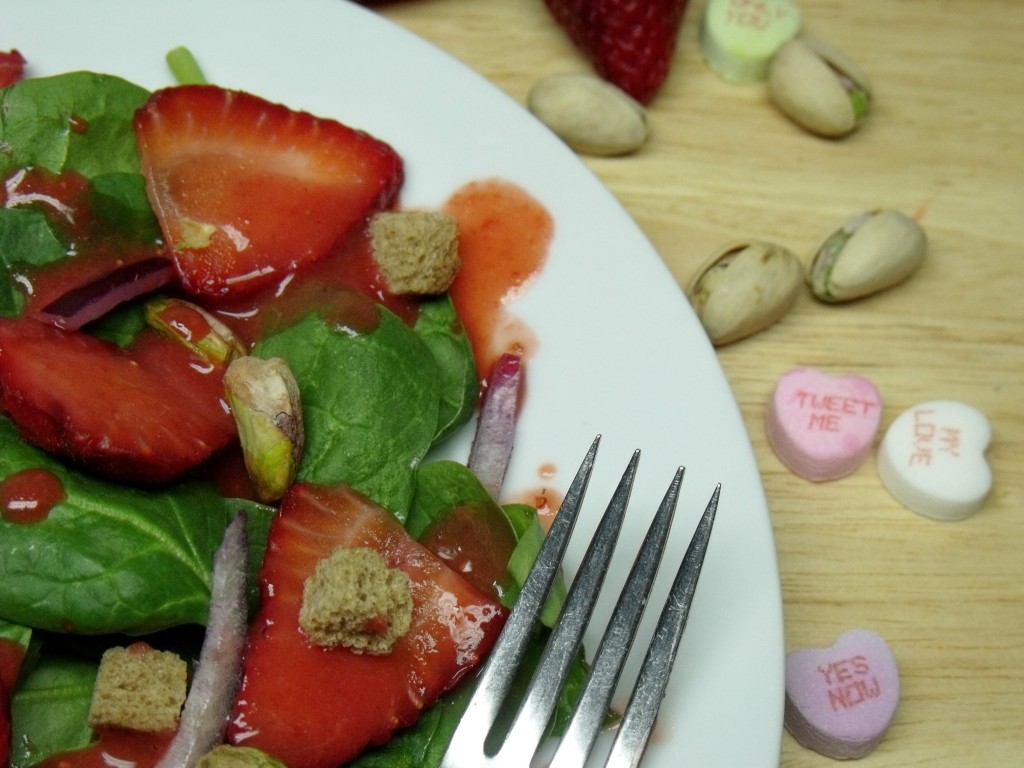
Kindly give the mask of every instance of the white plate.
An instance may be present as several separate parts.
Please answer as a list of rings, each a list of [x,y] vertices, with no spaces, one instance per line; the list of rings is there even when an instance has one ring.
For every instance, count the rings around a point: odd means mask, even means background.
[[[780,592],[770,521],[752,450],[731,391],[703,331],[673,279],[636,225],[587,168],[523,109],[476,74],[428,44],[360,7],[340,0],[175,0],[171,3],[122,0],[4,0],[0,14],[0,50],[18,48],[29,61],[31,75],[83,69],[116,73],[151,89],[172,83],[162,56],[172,47],[188,45],[211,80],[362,127],[390,143],[406,158],[408,177],[403,204],[437,206],[466,181],[494,176],[510,179],[530,191],[554,215],[556,234],[544,273],[512,307],[541,340],[528,369],[529,389],[506,489],[533,489],[545,482],[563,491],[595,434],[604,435],[581,532],[591,528],[634,447],[644,452],[631,513],[610,582],[622,580],[643,530],[678,464],[688,467],[665,571],[672,571],[715,484],[722,482],[722,498],[709,553],[671,683],[645,765],[649,768],[756,768],[778,765],[782,726],[784,648]],[[542,481],[537,470],[548,463],[558,468],[555,478]],[[454,450],[465,458],[468,429]],[[642,629],[648,633],[656,612],[650,610]],[[666,573],[651,604],[665,593]]]

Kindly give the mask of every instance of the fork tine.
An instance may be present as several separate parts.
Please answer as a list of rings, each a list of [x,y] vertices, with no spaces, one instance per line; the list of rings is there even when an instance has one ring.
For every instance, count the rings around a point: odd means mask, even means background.
[[[568,670],[579,649],[614,552],[636,474],[640,453],[636,450],[627,466],[588,547],[565,601],[563,608],[529,684],[527,694],[505,739],[505,745],[499,753],[503,759],[506,751],[516,758],[516,765],[521,765],[525,754],[532,755],[541,741],[556,705]]]
[[[688,547],[674,581],[640,672],[636,686],[625,711],[606,763],[606,768],[636,767],[640,763],[647,746],[678,650],[702,568],[720,496],[721,486],[717,485]]]
[[[604,721],[660,565],[677,505],[684,473],[681,466],[676,472],[641,545],[607,628],[594,655],[589,674],[571,719],[548,768],[566,768],[583,765],[592,750]]]
[[[600,440],[600,435],[593,442],[566,493],[562,503],[506,623],[479,676],[476,687],[441,763],[444,768],[477,768],[488,763],[485,757],[485,740],[495,721],[502,703],[506,697],[526,651],[527,642],[562,561],[588,485]]]
[[[578,517],[595,462],[600,435],[593,442],[567,492],[501,634],[479,674],[477,684],[441,762],[441,768],[520,768],[531,763],[552,716],[570,667],[577,654],[612,558],[636,475],[640,452],[635,451],[593,536],[519,708],[499,747],[491,749],[491,736],[526,653],[529,640],[560,566]],[[576,768],[586,763],[604,720],[661,562],[680,492],[684,469],[678,468],[640,548],[592,664],[573,717],[550,767]],[[702,567],[720,495],[720,486],[715,489],[678,570],[605,767],[637,766],[645,751],[678,649]]]

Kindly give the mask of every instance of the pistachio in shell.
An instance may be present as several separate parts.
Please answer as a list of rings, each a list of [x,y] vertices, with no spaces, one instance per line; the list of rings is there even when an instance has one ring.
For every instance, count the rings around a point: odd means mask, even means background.
[[[731,244],[717,251],[696,274],[686,292],[712,343],[717,346],[726,345],[758,332],[777,322],[795,303],[805,282],[803,265],[792,251],[770,242],[752,241]]]
[[[919,223],[909,216],[894,210],[883,209],[862,213],[853,217],[826,239],[813,258],[808,276],[811,291],[816,298],[827,303],[840,303],[871,295],[904,281],[922,264],[927,248],[927,237]]]
[[[801,36],[784,44],[773,58],[768,70],[768,92],[773,103],[791,120],[808,131],[827,138],[840,138],[853,132],[867,113],[871,102],[871,86],[867,75],[850,57],[821,40],[808,36]]]
[[[146,304],[145,315],[147,324],[160,333],[178,342],[206,360],[226,363],[245,354],[246,350],[242,341],[226,324],[200,307],[184,300],[169,298],[156,298]]]
[[[616,86],[596,76],[580,74],[554,74],[541,79],[533,87],[528,96],[528,107],[532,113],[574,150],[581,153],[602,156],[619,156],[635,152],[646,142],[649,132],[646,111],[642,105]]]
[[[261,751],[251,747],[224,745],[219,745],[202,757],[196,764],[196,768],[288,768],[284,763]]]
[[[298,385],[286,362],[280,358],[261,359],[251,356],[242,356],[233,360],[224,374],[225,391],[237,426],[246,468],[254,489],[261,502],[270,503],[281,498],[294,480],[304,447],[304,426]]]

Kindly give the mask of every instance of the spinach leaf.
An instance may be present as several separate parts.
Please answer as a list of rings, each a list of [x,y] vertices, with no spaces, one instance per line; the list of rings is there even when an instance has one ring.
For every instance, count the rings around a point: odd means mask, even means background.
[[[416,495],[405,526],[413,538],[420,538],[433,522],[455,507],[466,505],[479,506],[498,505],[466,466],[453,461],[436,461],[421,466],[417,473],[417,486]],[[513,504],[500,507],[516,538],[517,544],[508,563],[509,578],[502,595],[502,601],[508,608],[512,607],[544,540],[544,533],[534,507],[523,504]],[[550,628],[556,621],[567,593],[567,586],[563,576],[560,572],[553,585],[541,614],[541,622]]]
[[[113,173],[99,176],[90,182],[87,205],[89,212],[90,232],[76,243],[76,236],[65,231],[60,222],[55,222],[45,205],[34,203],[20,204],[14,207],[0,207],[0,271],[7,279],[0,281],[0,316],[14,316],[19,315],[25,302],[25,291],[14,276],[21,270],[43,267],[69,258],[79,249],[103,251],[112,261],[122,254],[138,248],[158,250],[159,228],[146,196],[143,177],[137,174]],[[84,240],[97,242],[91,248]]]
[[[28,674],[12,699],[12,736],[9,768],[30,768],[52,754],[86,746],[91,742],[93,735],[87,717],[98,667],[96,662],[72,656],[44,654]]]
[[[115,76],[85,72],[75,72],[43,78],[27,78],[0,92],[0,176],[6,176],[13,170],[28,167],[41,167],[56,173],[71,169],[88,177],[108,173],[139,173],[139,159],[132,126],[133,114],[149,97],[147,90]]]
[[[367,495],[402,520],[406,518],[413,494],[415,470],[431,445],[436,432],[440,399],[440,377],[434,356],[418,335],[395,315],[381,308],[379,325],[370,333],[360,334],[333,327],[316,314],[307,315],[303,320],[258,342],[252,353],[262,358],[281,357],[287,361],[298,382],[303,405],[306,434],[304,455],[298,470],[298,480],[329,485],[345,483]]]
[[[0,208],[0,273],[6,277],[0,284],[0,316],[15,316],[20,313],[25,302],[25,292],[12,276],[15,265],[21,264],[35,266],[40,266],[60,260],[67,256],[68,246],[54,231],[49,221],[42,211],[30,208]]]
[[[464,465],[454,461],[434,461],[420,466],[416,476],[416,494],[405,525],[412,538],[419,539],[429,527],[451,509],[462,506],[492,507],[500,511],[497,504],[479,481],[474,473]]]
[[[0,639],[9,641],[27,648],[32,636],[32,629],[18,624],[13,624],[0,619]]]
[[[134,301],[123,304],[113,309],[91,323],[84,329],[93,335],[122,347],[129,346],[141,330],[147,326],[145,311],[146,304],[155,296],[145,296]]]
[[[423,302],[414,328],[432,352],[438,364],[441,376],[441,402],[435,443],[439,442],[468,420],[474,414],[479,392],[479,380],[471,346],[450,298],[446,296]]]
[[[204,624],[208,607],[213,555],[220,543],[225,528],[242,502],[225,500],[203,482],[186,482],[152,491],[108,483],[68,469],[40,451],[21,442],[12,423],[0,417],[0,479],[32,467],[51,471],[61,481],[66,497],[40,522],[25,524],[0,519],[0,618],[35,628],[89,634],[117,632],[140,634],[181,624]],[[267,520],[274,510],[249,503],[253,550],[263,552]]]
[[[114,233],[118,241],[125,241],[129,243],[155,243],[162,234],[146,193],[144,177],[139,174],[119,172],[99,175],[91,180],[90,206],[95,227],[103,233]]]

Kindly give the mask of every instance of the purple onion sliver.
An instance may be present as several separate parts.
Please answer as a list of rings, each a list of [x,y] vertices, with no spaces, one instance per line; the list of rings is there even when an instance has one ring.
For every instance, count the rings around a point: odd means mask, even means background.
[[[204,754],[222,742],[240,679],[242,659],[247,633],[247,609],[246,592],[248,543],[245,529],[246,515],[240,511],[226,530],[221,544],[214,558],[210,608],[204,641],[176,734],[156,768],[193,768]]]
[[[66,330],[77,330],[87,323],[100,317],[120,304],[146,294],[162,287],[174,279],[175,271],[172,261],[163,257],[151,257],[117,267],[109,272],[70,290],[51,302],[39,312],[40,318]]]
[[[493,367],[482,403],[468,461],[468,465],[488,492],[497,500],[506,473],[511,455],[517,418],[522,374],[521,357],[507,352],[500,357]]]

